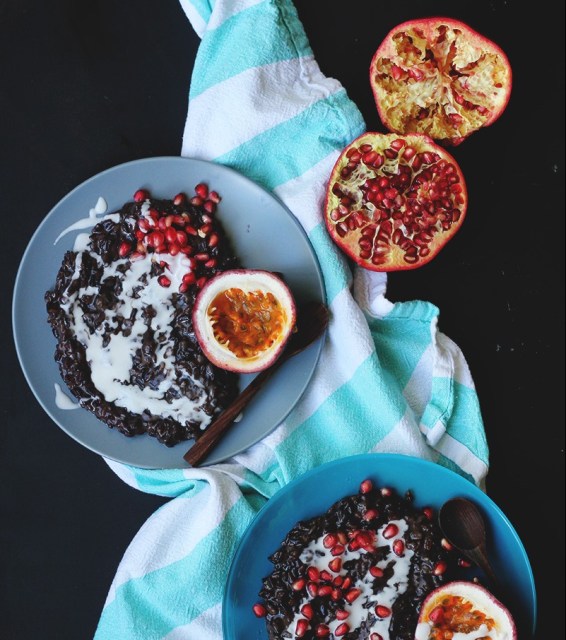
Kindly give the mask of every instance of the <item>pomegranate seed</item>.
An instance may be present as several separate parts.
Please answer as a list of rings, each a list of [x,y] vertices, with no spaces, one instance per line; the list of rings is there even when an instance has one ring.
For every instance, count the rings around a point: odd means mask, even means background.
[[[317,581],[319,578],[320,573],[317,567],[312,566],[308,568],[307,573],[311,581]]]
[[[142,202],[146,200],[149,196],[150,195],[148,191],[144,189],[138,189],[134,194],[133,198],[135,202]]]
[[[201,198],[205,199],[207,198],[209,193],[208,191],[208,187],[205,183],[200,183],[195,186],[195,193]]]
[[[382,569],[376,566],[372,566],[369,570],[370,574],[374,577],[377,578],[383,577],[384,573]]]
[[[405,141],[400,138],[395,140],[391,142],[391,147],[397,151],[399,151],[404,145],[405,147]]]
[[[216,204],[220,202],[221,198],[217,192],[215,191],[210,191],[209,196],[208,194],[208,199],[214,203],[216,203]]]
[[[331,597],[334,601],[339,601],[342,596],[342,590],[338,588],[336,588],[332,590]]]
[[[400,539],[396,539],[392,546],[393,551],[398,557],[402,557],[404,553],[405,547],[404,541]]]
[[[342,623],[336,628],[334,633],[336,637],[340,637],[344,635],[349,632],[350,628],[350,626],[346,623]]]
[[[145,252],[141,253],[143,252],[135,251],[137,252],[132,253],[130,257],[131,262],[132,261],[136,261],[143,258],[145,254]]]
[[[335,615],[338,620],[344,620],[349,617],[350,613],[347,611],[342,609],[338,609],[340,610],[337,610]]]
[[[306,581],[302,578],[297,580],[292,584],[292,589],[296,591],[300,591],[301,590],[305,587]]]
[[[324,581],[330,581],[332,580],[332,576],[328,571],[324,570],[323,569],[320,573],[320,579]]]
[[[342,586],[344,581],[344,580],[343,576],[339,575],[335,577],[333,581],[333,585],[338,586]]]
[[[388,487],[382,487],[380,491],[382,496],[387,497],[391,496],[392,494],[392,489]]]
[[[253,605],[252,609],[254,614],[259,618],[266,617],[267,613],[266,607],[259,603],[257,603]]]
[[[316,637],[317,637],[321,638],[326,637],[330,634],[330,629],[326,624],[322,623],[317,626],[316,633]]]
[[[193,271],[185,274],[182,278],[182,282],[188,285],[192,284],[196,281],[196,277]]]
[[[298,637],[303,637],[308,629],[309,625],[308,621],[305,619],[299,619],[297,622],[295,630],[295,635]]]
[[[364,520],[369,521],[376,519],[379,515],[377,510],[373,509],[368,509],[365,513],[363,517]]]
[[[428,520],[432,521],[432,520],[434,516],[434,512],[432,508],[430,507],[426,507],[422,509],[425,516],[426,516]]]
[[[391,74],[394,80],[398,80],[402,77],[403,73],[403,71],[401,68],[394,64],[392,64],[391,69]]]
[[[208,241],[208,246],[212,248],[216,246],[218,244],[219,238],[217,234],[216,233],[212,233],[209,238]]]
[[[196,196],[192,198],[191,197],[190,203],[194,206],[202,206],[202,205],[204,201],[203,199],[197,196]]]
[[[398,534],[399,530],[398,526],[394,523],[390,523],[384,530],[382,535],[385,539],[389,539],[392,538]]]
[[[209,260],[210,258],[209,254],[205,253],[199,253],[194,255],[195,260],[199,261],[200,262],[205,262]]]
[[[336,535],[328,533],[323,539],[323,546],[328,549],[329,549],[335,546],[337,542],[337,540]]]
[[[190,225],[186,225],[185,228],[185,232],[190,235],[195,236],[199,235],[198,234],[198,231],[194,227]]]
[[[321,598],[326,596],[331,595],[333,590],[331,586],[327,585],[322,585],[318,590],[318,594]]]
[[[312,606],[308,603],[301,608],[301,612],[308,620],[312,619],[314,613],[313,610]]]
[[[201,276],[196,282],[196,284],[199,289],[203,287],[207,281],[208,278],[205,276]]]
[[[470,563],[467,559],[461,558],[459,558],[458,561],[458,566],[462,567],[463,568],[467,568],[471,567],[471,561]]]
[[[444,610],[442,606],[437,606],[430,612],[429,616],[429,620],[435,624],[438,624],[442,622],[444,618]]]
[[[377,616],[383,619],[389,617],[391,614],[391,609],[383,605],[377,605],[375,609],[375,612]]]
[[[138,223],[138,227],[142,232],[147,233],[151,228],[153,220],[150,223],[150,219],[145,218],[141,218]]]
[[[166,229],[165,233],[165,237],[168,243],[176,243],[177,241],[177,232],[172,228],[170,227]]]
[[[131,250],[131,246],[127,241],[126,243],[125,241],[120,244],[119,249],[119,256],[121,257],[125,257]]]
[[[145,233],[140,229],[136,229],[134,233],[135,236],[137,240],[142,240],[145,235]]]
[[[177,206],[179,206],[186,202],[186,195],[183,193],[178,193],[173,199],[173,204]]]
[[[433,570],[434,575],[440,575],[444,574],[447,568],[447,564],[443,561],[439,561],[435,566]]]
[[[341,544],[336,544],[330,551],[333,556],[337,556],[343,554],[345,550],[345,547]]]
[[[345,595],[345,599],[350,603],[354,602],[360,595],[361,593],[361,589],[357,588],[353,588]]]
[[[383,640],[383,638],[380,633],[375,632],[371,634],[369,640]]]
[[[203,206],[206,211],[211,214],[215,212],[216,208],[216,203],[210,200],[208,200],[204,202]]]
[[[314,582],[309,582],[307,585],[307,590],[308,592],[313,598],[317,596],[318,594],[319,589],[318,585]]]
[[[336,573],[340,571],[342,564],[342,560],[339,558],[334,558],[333,560],[329,562],[329,566],[330,570]]]
[[[213,258],[204,263],[204,266],[211,269],[217,266],[217,260],[214,258]]]
[[[351,584],[351,579],[350,577],[346,577],[343,582],[342,587],[345,590],[349,588]]]
[[[442,538],[441,542],[441,546],[448,551],[452,551],[453,550],[453,546],[446,538]]]
[[[360,484],[360,491],[362,494],[366,494],[370,492],[373,487],[373,484],[371,480],[367,479]]]
[[[161,275],[160,277],[159,275],[158,281],[159,285],[165,288],[169,287],[171,284],[171,280],[166,276],[165,275]]]

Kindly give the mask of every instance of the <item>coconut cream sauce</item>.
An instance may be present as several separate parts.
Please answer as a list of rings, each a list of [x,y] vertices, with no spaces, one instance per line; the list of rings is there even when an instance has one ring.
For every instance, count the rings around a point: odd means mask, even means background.
[[[79,277],[83,256],[86,251],[103,267],[101,282],[110,277],[117,276],[122,280],[122,292],[114,309],[105,311],[105,320],[92,334],[83,319],[83,312],[79,303],[81,296],[96,295],[99,289],[93,287],[82,288],[71,294],[66,291],[65,301],[61,306],[73,324],[75,336],[84,346],[93,384],[109,403],[113,403],[133,413],[140,414],[146,409],[154,415],[171,418],[183,424],[187,421],[200,420],[202,430],[208,425],[211,419],[200,407],[206,398],[206,391],[200,381],[192,378],[187,371],[182,372],[203,390],[200,400],[189,400],[185,395],[167,402],[163,396],[176,382],[177,372],[171,345],[168,338],[175,311],[171,296],[178,291],[183,275],[191,270],[190,261],[182,254],[148,254],[132,262],[127,258],[118,260],[108,265],[104,264],[98,255],[90,249],[88,234],[79,234],[76,239],[74,249],[77,253],[74,272],[71,283]],[[142,339],[149,326],[153,331],[157,343],[155,365],[157,369],[161,368],[164,378],[155,390],[148,387],[141,389],[129,381],[134,355],[142,345]],[[150,277],[152,261],[168,263],[165,272],[172,284],[166,288],[160,285],[156,276]],[[131,319],[133,313],[135,317],[130,333],[118,329],[117,316]],[[155,316],[149,320],[143,318],[142,311],[149,306],[155,310]],[[119,214],[109,214],[102,219],[119,220]],[[146,215],[150,204],[146,202],[142,207],[142,215]],[[85,219],[65,230],[78,229]],[[117,270],[121,265],[129,265],[123,274]],[[109,338],[108,344],[103,344],[104,337]]]
[[[72,399],[63,392],[59,384],[55,382],[54,386],[55,390],[55,403],[58,408],[64,410],[71,410],[80,408],[80,405],[72,400]]]
[[[94,225],[98,222],[97,215],[101,215],[107,211],[107,203],[103,197],[99,197],[94,207],[89,210],[89,216],[74,223],[61,232],[54,242],[54,246],[64,235],[72,231],[87,228]]]
[[[375,578],[368,571],[361,581],[358,580],[349,587],[361,589],[361,595],[352,603],[345,602],[343,609],[349,612],[348,618],[344,621],[336,620],[327,623],[332,634],[342,622],[347,622],[351,631],[359,627],[363,621],[367,619],[368,610],[374,611],[376,605],[384,605],[390,609],[398,596],[406,591],[408,587],[409,574],[411,559],[414,554],[412,550],[405,548],[403,556],[399,557],[393,552],[392,548],[395,541],[402,538],[409,527],[404,519],[390,521],[383,525],[377,532],[375,547],[388,547],[389,549],[383,559],[378,562],[376,566],[383,569],[390,563],[393,568],[393,573],[381,591],[374,595],[372,587]],[[300,557],[301,561],[310,566],[314,566],[320,570],[328,570],[328,564],[333,558],[330,549],[326,549],[322,543],[327,531],[322,536],[308,545],[303,551]],[[390,617],[383,619],[376,619],[369,632],[378,632],[384,640],[392,640],[389,635]],[[361,548],[355,551],[350,551],[347,547],[341,557],[343,566],[347,561],[360,558],[366,551]],[[390,523],[396,524],[399,532],[393,537],[386,540],[383,536],[383,532]],[[295,630],[298,620],[304,616],[297,612],[287,629],[292,638],[296,638]],[[298,607],[299,611],[311,598],[306,596]],[[341,569],[339,573],[332,572],[334,576],[338,575],[347,576],[347,570]]]

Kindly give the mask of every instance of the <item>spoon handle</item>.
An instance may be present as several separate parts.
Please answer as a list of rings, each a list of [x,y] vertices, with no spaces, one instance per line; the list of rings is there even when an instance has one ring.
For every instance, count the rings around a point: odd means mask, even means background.
[[[470,560],[480,567],[486,575],[491,583],[495,587],[500,587],[501,585],[499,580],[493,570],[489,561],[485,549],[481,546],[477,547],[466,552]]]
[[[219,416],[213,423],[209,425],[205,432],[193,446],[183,457],[193,467],[197,466],[210,452],[227,431],[229,427],[236,418],[274,372],[283,362],[286,358],[281,357],[270,367],[260,372],[224,411]]]

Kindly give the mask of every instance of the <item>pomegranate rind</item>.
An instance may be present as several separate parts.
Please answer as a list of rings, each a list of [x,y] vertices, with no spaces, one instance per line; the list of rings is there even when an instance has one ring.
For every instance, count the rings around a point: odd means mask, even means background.
[[[423,134],[398,135],[367,132],[357,138],[342,151],[333,168],[327,187],[324,209],[326,226],[333,241],[356,263],[367,270],[387,272],[419,268],[430,262],[459,230],[466,216],[468,200],[466,183],[459,165],[448,151]],[[367,181],[377,182],[380,178],[386,178],[404,202],[397,210],[396,203],[387,208],[381,203],[368,202]],[[350,171],[352,154],[368,145],[384,159],[380,167],[369,166],[362,160]],[[391,149],[392,145],[401,147],[396,158],[386,158],[383,152]],[[440,209],[433,215],[425,209],[433,201]],[[398,177],[403,171],[412,177],[408,183]],[[406,161],[403,157],[411,149],[415,154]],[[436,158],[435,163],[424,163],[423,158]],[[444,180],[441,171],[449,171],[450,175]],[[440,173],[433,173],[433,167],[440,169]],[[344,197],[352,202],[345,206]],[[421,212],[414,211],[417,204]]]
[[[434,631],[441,628],[455,632],[470,632],[479,630],[473,618],[473,613],[478,612],[489,619],[490,628],[486,634],[493,640],[517,640],[517,629],[513,618],[507,607],[500,602],[493,594],[484,587],[476,583],[467,581],[452,581],[441,586],[430,592],[423,602],[419,615],[418,623],[415,635],[415,640],[429,640],[429,638],[441,638],[445,635],[435,635]],[[435,615],[448,597],[459,596],[471,607],[469,622],[460,620],[459,624],[450,625],[450,621],[441,617],[443,628],[434,621]]]
[[[404,134],[418,132],[449,145],[458,145],[476,131],[492,124],[502,115],[510,99],[512,84],[512,69],[508,58],[499,46],[461,21],[442,17],[435,17],[404,22],[391,30],[379,46],[370,63],[370,83],[379,115],[385,127],[390,131]]]
[[[296,321],[296,306],[294,298],[289,288],[282,279],[269,271],[244,269],[234,269],[220,273],[206,283],[197,296],[194,304],[192,316],[195,335],[204,354],[211,363],[220,368],[238,373],[254,373],[269,367],[280,355],[294,329]],[[280,310],[280,316],[283,322],[269,347],[251,357],[238,356],[225,345],[217,339],[211,314],[211,305],[218,295],[231,289],[240,289],[247,295],[257,293],[264,295],[270,294],[274,297]]]

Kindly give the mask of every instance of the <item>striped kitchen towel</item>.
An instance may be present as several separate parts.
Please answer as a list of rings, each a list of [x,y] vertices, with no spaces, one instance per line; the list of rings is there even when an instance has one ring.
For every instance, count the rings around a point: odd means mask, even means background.
[[[184,10],[202,40],[194,65],[182,154],[231,166],[276,194],[301,222],[319,258],[332,319],[317,368],[307,391],[284,423],[254,446],[222,464],[196,469],[146,470],[106,461],[119,477],[136,489],[171,498],[140,529],[121,561],[99,620],[95,640],[221,640],[221,603],[226,575],[238,541],[258,511],[279,488],[309,469],[336,458],[366,452],[396,452],[435,461],[481,485],[488,469],[488,452],[478,400],[466,362],[458,347],[437,329],[438,309],[427,301],[391,303],[386,298],[386,275],[353,270],[327,235],[321,213],[326,181],[341,149],[366,129],[363,119],[339,82],[322,75],[291,0],[181,0]]]

